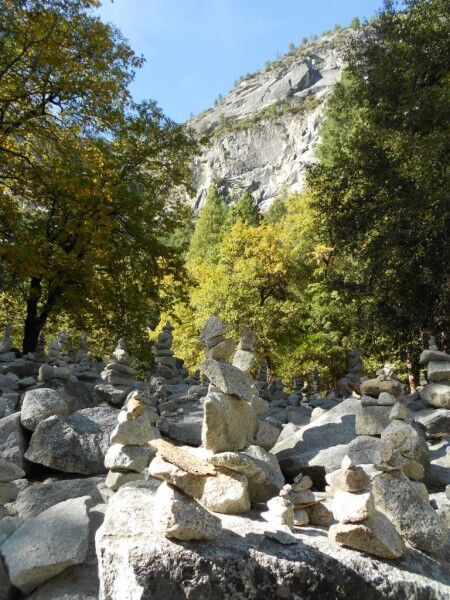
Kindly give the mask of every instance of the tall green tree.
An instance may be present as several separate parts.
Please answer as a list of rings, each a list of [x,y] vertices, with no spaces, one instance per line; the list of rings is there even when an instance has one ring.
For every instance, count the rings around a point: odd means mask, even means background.
[[[212,263],[217,262],[218,256],[218,247],[223,237],[225,229],[224,227],[226,220],[228,211],[228,207],[224,199],[219,196],[216,188],[213,184],[209,189],[205,202],[199,213],[194,232],[192,236],[187,257],[188,262],[194,263],[203,262]]]
[[[450,247],[449,243],[450,215],[448,200],[449,178],[448,162],[450,81],[448,74],[448,46],[449,24],[448,2],[444,0],[409,0],[402,6],[389,2],[363,38],[357,40],[348,57],[349,65],[329,102],[319,152],[320,163],[310,171],[309,181],[323,225],[338,257],[353,264],[353,269],[340,275],[333,285],[350,299],[358,298],[363,318],[360,325],[369,328],[373,346],[389,355],[395,355],[409,362],[411,377],[417,377],[417,366],[413,362],[429,333],[448,335],[450,275]]]
[[[249,191],[245,191],[229,208],[224,228],[229,229],[238,221],[242,221],[242,222],[252,226],[258,226],[261,221],[261,214],[255,201]]]

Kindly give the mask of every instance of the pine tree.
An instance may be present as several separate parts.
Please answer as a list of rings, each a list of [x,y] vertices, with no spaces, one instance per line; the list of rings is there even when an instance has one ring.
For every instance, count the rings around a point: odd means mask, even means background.
[[[225,229],[228,231],[236,222],[240,221],[250,226],[258,226],[261,221],[261,214],[256,203],[251,194],[246,190],[241,197],[231,206],[228,212],[225,224]]]

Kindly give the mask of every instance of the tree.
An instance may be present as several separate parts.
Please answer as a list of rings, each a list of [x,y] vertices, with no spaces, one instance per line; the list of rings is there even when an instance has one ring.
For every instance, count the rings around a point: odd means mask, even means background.
[[[446,150],[448,146],[448,101],[450,90],[448,76],[448,4],[443,0],[416,0],[406,2],[406,10],[397,8],[394,3],[388,3],[364,41],[358,40],[348,57],[349,66],[329,102],[319,153],[320,164],[312,168],[309,179],[317,210],[337,255],[344,261],[353,260],[353,272],[342,273],[334,283],[347,298],[359,298],[362,323],[378,351],[401,358],[409,364],[411,380],[417,382],[418,369],[415,361],[428,333],[442,334],[442,340],[449,332],[449,249],[448,172]]]
[[[51,319],[66,315],[84,328],[87,323],[103,329],[129,333],[139,323],[142,327],[151,314],[157,319],[157,295],[154,284],[172,267],[173,253],[161,236],[175,227],[177,202],[170,200],[172,189],[187,182],[191,152],[194,146],[187,131],[166,119],[154,103],[133,104],[127,86],[139,62],[118,32],[91,15],[86,9],[98,3],[92,1],[48,1],[7,2],[0,18],[0,77],[3,84],[0,105],[0,252],[3,289],[23,298],[26,308],[23,342],[24,353],[34,350],[39,334]]]
[[[291,41],[288,45],[288,52],[291,53],[295,52],[296,48],[295,44],[292,42]]]
[[[350,28],[355,30],[359,30],[361,27],[361,22],[359,18],[360,17],[355,17],[351,20],[350,24]]]
[[[213,263],[217,261],[218,255],[218,247],[223,237],[224,231],[224,226],[228,210],[226,202],[218,195],[216,187],[213,184],[209,189],[204,206],[200,210],[199,214],[192,237],[187,257],[188,262],[195,263],[202,262]]]
[[[249,191],[245,191],[230,207],[228,211],[224,226],[226,230],[230,229],[236,222],[240,221],[252,226],[257,226],[261,221],[261,214],[256,203]]]

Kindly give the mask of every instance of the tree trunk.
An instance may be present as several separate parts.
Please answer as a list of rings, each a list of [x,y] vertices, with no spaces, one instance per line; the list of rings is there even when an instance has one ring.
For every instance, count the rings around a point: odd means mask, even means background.
[[[35,350],[43,324],[41,324],[38,315],[38,303],[42,293],[41,286],[41,280],[37,278],[31,278],[30,287],[27,302],[27,310],[24,328],[22,351],[26,354]]]
[[[408,380],[410,388],[410,392],[413,393],[417,392],[417,388],[420,384],[420,369],[419,364],[417,359],[414,359],[408,356],[406,364],[408,371]]]

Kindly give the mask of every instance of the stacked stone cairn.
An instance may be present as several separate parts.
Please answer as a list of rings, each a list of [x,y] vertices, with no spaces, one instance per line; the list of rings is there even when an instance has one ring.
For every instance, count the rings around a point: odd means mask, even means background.
[[[336,391],[337,396],[344,398],[351,397],[355,393],[360,394],[361,390],[361,384],[364,379],[364,370],[362,362],[362,355],[360,351],[355,349],[350,351],[348,359],[348,372],[338,383]]]
[[[39,363],[43,363],[47,362],[47,357],[45,348],[46,344],[45,341],[45,336],[42,332],[39,337],[37,345],[35,350],[33,354],[33,358],[34,362]]]
[[[105,456],[105,465],[109,472],[106,479],[106,486],[116,492],[124,484],[132,481],[145,479],[145,471],[156,451],[149,443],[160,437],[159,431],[154,426],[159,416],[153,407],[146,402],[145,394],[139,391],[133,391],[128,396],[123,408],[119,411],[118,424],[111,434],[110,439],[111,444]]]
[[[426,375],[428,383],[421,389],[420,394],[421,399],[429,406],[436,408],[450,409],[450,355],[439,350],[434,337],[432,336],[429,341],[429,348],[423,351],[419,361],[421,365],[426,366],[427,371]]]
[[[95,390],[102,399],[113,405],[121,406],[129,393],[136,387],[135,371],[131,365],[131,359],[128,353],[125,341],[124,339],[120,339],[114,352],[110,355],[110,359],[105,368],[101,373],[101,377],[105,383],[96,385]]]
[[[171,347],[173,342],[173,336],[172,334],[173,328],[168,322],[164,327],[155,344],[155,355],[154,359],[156,364],[156,376],[164,379],[175,384],[179,379],[179,375],[177,365],[177,361],[174,357]]]
[[[67,353],[66,346],[68,339],[67,333],[62,331],[50,345],[47,355],[47,363],[42,364],[39,370],[38,379],[41,382],[45,382],[50,380],[69,381],[76,382],[77,380],[72,368],[67,365]]]
[[[200,338],[205,347],[206,360],[200,365],[201,372],[210,382],[207,396],[204,401],[204,414],[202,428],[202,447],[175,446],[163,439],[150,442],[157,454],[150,464],[148,471],[150,476],[165,481],[158,489],[156,501],[159,509],[155,525],[165,536],[183,540],[213,539],[221,533],[221,521],[210,512],[233,514],[246,513],[252,504],[265,503],[279,493],[285,482],[276,458],[254,443],[258,427],[258,410],[260,399],[253,381],[249,375],[228,362],[237,347],[234,341],[225,337],[226,328],[218,318],[212,317],[207,321]],[[248,346],[241,344],[241,351],[248,352]]]
[[[332,498],[331,506],[333,517],[338,522],[330,527],[328,535],[330,539],[341,545],[388,559],[396,559],[401,557],[405,551],[405,546],[393,523],[386,516],[376,509],[371,487],[370,479],[362,467],[354,465],[348,456],[344,456],[340,469],[326,475],[326,480],[328,484],[327,492]]]

